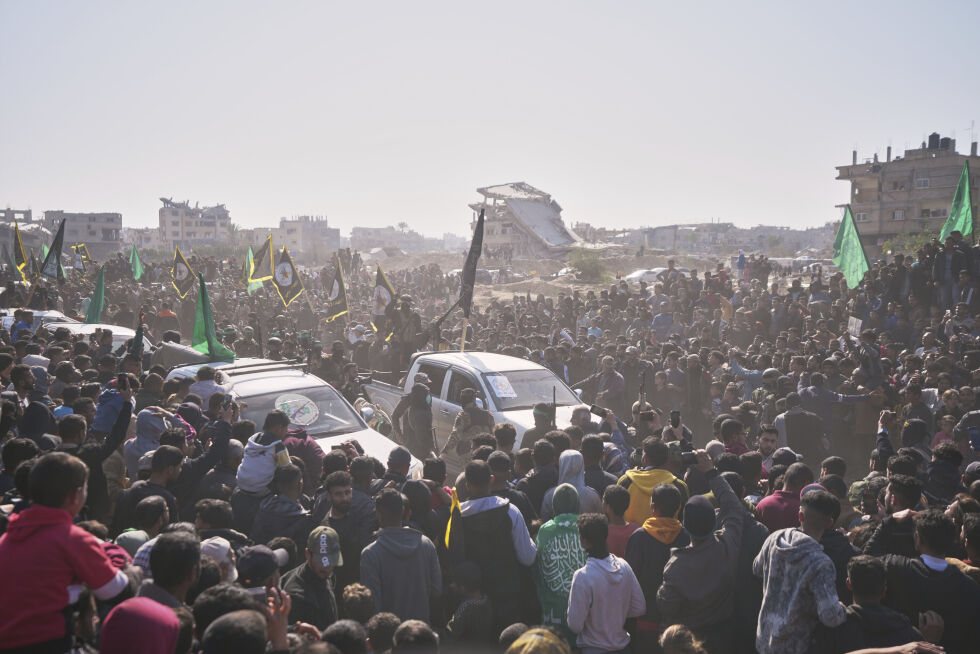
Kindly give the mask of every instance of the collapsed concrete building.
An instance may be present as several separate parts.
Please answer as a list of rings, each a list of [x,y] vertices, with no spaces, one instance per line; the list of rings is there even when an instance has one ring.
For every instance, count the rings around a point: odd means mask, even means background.
[[[474,212],[474,223],[479,212],[485,209],[484,252],[509,252],[514,258],[557,258],[584,244],[581,238],[566,226],[561,216],[562,208],[550,195],[524,182],[515,182],[477,189],[483,200],[469,205]]]

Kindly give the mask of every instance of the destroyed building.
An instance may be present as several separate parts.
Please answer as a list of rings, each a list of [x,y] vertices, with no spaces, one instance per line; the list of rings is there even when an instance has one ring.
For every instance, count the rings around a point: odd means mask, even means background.
[[[514,258],[552,258],[564,256],[573,248],[583,246],[583,241],[578,235],[566,226],[561,216],[562,208],[550,195],[524,182],[515,182],[506,184],[476,189],[484,200],[469,205],[474,212],[474,220],[481,210],[485,210],[484,252],[509,250]]]

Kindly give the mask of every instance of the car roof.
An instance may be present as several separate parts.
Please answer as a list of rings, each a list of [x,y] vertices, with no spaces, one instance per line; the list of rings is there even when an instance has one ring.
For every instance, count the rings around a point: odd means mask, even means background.
[[[542,365],[520,358],[496,353],[480,352],[436,352],[419,354],[417,358],[472,368],[480,372],[503,372],[521,370],[533,370],[544,369]]]
[[[51,331],[64,327],[71,333],[80,334],[89,334],[94,333],[96,329],[110,330],[115,335],[124,335],[128,337],[133,337],[136,333],[134,329],[122,326],[102,323],[55,322],[45,324],[45,328]]]
[[[275,361],[267,359],[247,357],[231,362],[214,362],[184,365],[170,371],[167,376],[167,380],[194,377],[201,366],[206,365],[226,373],[231,390],[240,397],[251,397],[271,392],[278,392],[329,385],[320,378],[306,372],[297,364],[291,361]]]

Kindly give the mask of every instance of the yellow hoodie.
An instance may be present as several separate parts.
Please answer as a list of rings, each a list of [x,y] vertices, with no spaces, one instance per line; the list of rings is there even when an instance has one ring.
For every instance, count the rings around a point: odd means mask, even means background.
[[[650,502],[653,488],[660,484],[674,484],[682,494],[681,508],[689,497],[689,492],[685,483],[668,470],[662,469],[633,469],[626,472],[617,483],[627,488],[630,494],[630,504],[624,515],[626,521],[641,524],[652,516]]]

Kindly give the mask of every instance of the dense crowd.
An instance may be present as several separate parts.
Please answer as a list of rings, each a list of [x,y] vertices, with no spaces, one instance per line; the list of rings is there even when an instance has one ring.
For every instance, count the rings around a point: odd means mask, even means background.
[[[400,443],[383,462],[365,455],[357,441],[326,451],[281,411],[271,411],[260,426],[244,418],[213,367],[203,366],[193,379],[165,381],[168,371],[132,347],[114,347],[107,331],[88,337],[35,327],[32,313],[21,309],[1,334],[0,478],[0,652],[323,653],[494,651],[533,654],[644,652],[699,653],[976,652],[980,644],[980,416],[974,384],[980,380],[980,252],[955,233],[943,244],[931,243],[911,257],[876,262],[862,283],[851,290],[840,274],[774,278],[766,257],[740,258],[734,267],[681,272],[672,261],[653,283],[617,283],[548,297],[526,293],[479,303],[466,321],[451,309],[460,282],[434,265],[387,273],[396,295],[385,308],[375,302],[376,269],[341,250],[350,311],[338,320],[323,320],[333,266],[302,271],[307,293],[285,308],[270,285],[248,294],[239,263],[192,257],[190,264],[207,279],[220,336],[238,355],[307,360],[310,370],[356,399],[360,372],[403,378],[412,353],[460,348],[502,353],[539,362],[580,392],[584,405],[563,425],[548,402],[534,405],[535,426],[522,435],[481,408],[479,392],[465,392],[450,442],[466,467],[452,479],[443,450],[432,441],[431,379],[416,374],[392,434]],[[144,328],[155,340],[190,341],[196,294],[176,299],[167,264],[148,264],[139,283],[122,257],[106,263],[106,324]],[[0,306],[85,315],[95,278],[91,268],[60,285],[6,286]],[[413,454],[424,462],[413,475]]]

